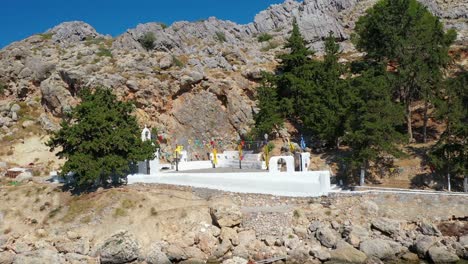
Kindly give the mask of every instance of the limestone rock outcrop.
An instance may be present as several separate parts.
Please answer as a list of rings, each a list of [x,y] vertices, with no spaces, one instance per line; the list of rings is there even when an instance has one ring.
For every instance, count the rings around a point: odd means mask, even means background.
[[[323,39],[331,31],[340,42],[344,51],[353,51],[354,47],[349,41],[355,22],[377,0],[288,0],[283,3],[274,5],[256,15],[252,23],[242,25],[212,17],[197,22],[178,21],[169,26],[159,23],[140,24],[114,38],[100,34],[89,24],[79,21],[64,22],[41,34],[35,35],[14,43],[0,50],[0,83],[4,92],[0,100],[23,101],[29,104],[39,103],[43,111],[40,122],[47,131],[55,130],[53,115],[58,120],[68,111],[79,102],[78,92],[85,87],[105,86],[111,88],[121,99],[134,101],[138,109],[137,115],[141,122],[157,128],[161,135],[180,144],[197,139],[201,141],[214,139],[226,142],[236,141],[250,130],[256,109],[255,88],[262,76],[262,71],[272,71],[278,63],[276,56],[282,49],[282,45],[290,33],[292,21],[296,17],[302,33],[312,49],[319,51],[323,49]],[[468,34],[466,4],[462,1],[420,0],[430,11],[441,17],[447,28],[457,28],[458,40],[465,44]],[[0,116],[0,125],[6,129],[22,117],[17,113]],[[140,42],[145,35],[154,34],[154,49],[146,50]],[[272,40],[261,42],[256,38],[261,34],[269,34]],[[12,132],[0,132],[0,138]]]

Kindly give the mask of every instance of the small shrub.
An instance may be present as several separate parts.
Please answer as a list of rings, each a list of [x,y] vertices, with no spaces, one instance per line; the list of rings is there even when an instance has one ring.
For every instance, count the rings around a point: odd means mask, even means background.
[[[151,217],[152,216],[157,216],[158,214],[158,213],[154,207],[153,206],[150,210]]]
[[[181,219],[182,218],[186,218],[188,215],[187,211],[186,210],[182,210],[180,214]]]
[[[122,217],[127,216],[127,211],[125,209],[121,208],[116,208],[114,212],[114,217]]]
[[[122,207],[126,209],[129,209],[135,207],[135,202],[131,200],[127,199],[126,199],[122,201]]]
[[[84,217],[79,221],[84,224],[90,223],[92,219],[91,216],[90,217],[89,215]]]
[[[91,37],[86,37],[85,40],[85,44],[86,46],[97,45],[101,44],[106,41],[105,38],[101,37],[97,38]]]
[[[275,144],[273,142],[269,142],[266,147],[268,151],[269,152],[273,151],[275,147]]]
[[[3,233],[6,235],[10,233],[11,233],[12,230],[13,229],[9,227],[5,229]]]
[[[112,54],[111,51],[103,46],[100,46],[97,54],[98,56],[102,57],[104,56],[112,58]]]
[[[272,41],[268,42],[268,45],[262,48],[261,51],[266,52],[272,49],[274,49],[280,46],[281,45],[277,42],[275,41]]]
[[[148,51],[152,50],[155,48],[155,44],[154,43],[156,39],[156,38],[153,32],[147,32],[138,40],[141,45]]]
[[[50,40],[54,34],[52,33],[43,33],[41,34],[37,34],[44,40]]]
[[[327,210],[325,213],[325,215],[329,216],[333,213],[329,210]]]
[[[184,67],[184,64],[175,56],[173,56],[173,59],[174,65],[180,68]]]
[[[4,95],[7,89],[7,87],[5,83],[1,82],[0,83],[0,96]]]
[[[32,175],[35,177],[41,176],[41,171],[39,170],[33,170]]]
[[[158,23],[162,28],[163,29],[169,28],[168,27],[168,25],[162,22]]]
[[[6,156],[10,156],[14,154],[14,151],[11,149],[9,149],[6,154],[8,155]]]
[[[267,33],[264,33],[260,34],[257,38],[258,42],[265,42],[270,40],[274,37],[273,36]]]
[[[296,218],[299,218],[301,215],[299,211],[298,210],[294,210],[293,212],[293,216]]]
[[[218,31],[216,33],[216,39],[220,42],[226,42],[227,40],[224,32]]]
[[[55,217],[61,210],[63,208],[60,206],[56,208],[49,212],[48,217],[51,218]]]

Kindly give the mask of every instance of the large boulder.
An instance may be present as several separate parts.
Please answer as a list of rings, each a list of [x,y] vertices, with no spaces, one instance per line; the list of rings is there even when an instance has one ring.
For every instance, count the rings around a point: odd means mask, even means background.
[[[232,227],[237,226],[241,223],[242,219],[242,214],[237,206],[217,206],[219,207],[210,208],[210,213],[212,217],[213,222],[220,227]]]
[[[372,227],[378,230],[387,235],[393,236],[398,234],[400,230],[400,223],[399,221],[387,218],[378,218],[372,221]]]
[[[335,234],[330,228],[326,227],[319,227],[316,232],[316,236],[317,240],[321,242],[322,245],[326,247],[331,248],[335,246],[337,241],[337,238]]]
[[[398,244],[392,241],[385,240],[381,239],[371,239],[363,241],[360,245],[360,250],[370,257],[374,257],[379,259],[384,260],[394,259],[399,252],[400,252]]]
[[[74,253],[68,253],[65,255],[66,263],[69,264],[85,264],[98,263],[98,260],[95,258],[85,255],[78,254]]]
[[[193,246],[189,247],[184,248],[184,251],[188,259],[189,260],[198,259],[202,260],[207,258],[207,255],[202,251],[198,248]]]
[[[222,264],[247,264],[248,262],[249,261],[245,259],[236,256],[232,258],[224,261],[223,262]]]
[[[218,242],[217,238],[213,236],[210,232],[202,232],[198,233],[195,239],[195,241],[199,249],[200,249],[205,253],[209,255],[211,254],[215,247]]]
[[[231,228],[225,227],[221,229],[220,239],[223,241],[229,241],[233,244],[231,245],[237,246],[239,243],[239,238],[236,230],[235,230]]]
[[[178,262],[184,260],[185,260],[188,258],[186,253],[180,244],[172,244],[165,248],[164,251],[171,262]]]
[[[171,262],[167,256],[163,251],[162,253],[161,247],[159,243],[153,243],[150,247],[150,249],[146,257],[146,262],[149,264],[171,264]]]
[[[468,248],[468,235],[464,235],[466,236],[460,236],[459,241],[459,242],[463,247]]]
[[[42,99],[47,107],[53,114],[57,116],[61,116],[64,112],[64,110],[74,104],[75,100],[72,95],[66,83],[62,79],[62,77],[57,73],[55,73],[41,83],[40,88],[42,95]]]
[[[361,206],[360,204],[362,210],[367,214],[374,215],[378,213],[379,209],[378,205],[375,202],[367,200],[363,202],[362,201]]]
[[[427,222],[422,222],[419,224],[419,228],[422,234],[432,236],[441,236],[442,234],[438,228],[434,224]]]
[[[60,129],[60,126],[51,121],[47,114],[46,113],[42,113],[39,118],[39,122],[40,122],[42,128],[47,131],[50,132],[56,131]]]
[[[420,258],[425,258],[428,251],[430,247],[431,247],[437,242],[430,236],[419,236],[416,240],[413,247],[415,252],[416,253],[417,253]]]
[[[15,180],[18,182],[27,182],[33,179],[33,176],[31,172],[29,171],[25,171],[23,172],[16,177]]]
[[[14,259],[13,264],[59,264],[63,263],[63,261],[60,257],[57,251],[46,249],[40,249],[42,250],[38,250],[24,253],[16,255]]]
[[[101,263],[109,263],[113,264],[122,263],[126,263],[134,261],[139,258],[140,252],[140,248],[135,236],[131,234],[127,231],[119,231],[106,240],[104,242],[99,248],[97,252],[101,259]]]
[[[366,254],[356,249],[350,245],[346,245],[348,246],[343,246],[338,248],[335,250],[330,251],[330,259],[332,262],[339,263],[365,263],[365,262],[367,258]]]
[[[360,243],[366,239],[370,236],[370,231],[369,229],[362,226],[356,225],[352,225],[354,226],[346,226],[343,232],[343,235],[346,239],[346,241],[356,248],[359,247]]]
[[[319,245],[314,245],[316,246],[312,246],[309,253],[313,256],[321,261],[326,261],[330,259],[331,257],[329,250],[323,248]]]
[[[10,109],[10,110],[11,113],[15,112],[13,113],[17,113],[21,110],[21,106],[17,104],[13,104]]]
[[[256,234],[254,230],[245,230],[238,233],[238,239],[239,243],[238,244],[242,246],[247,246],[251,244],[252,242],[256,240]]]
[[[4,252],[0,252],[0,264],[10,264],[14,262],[15,256],[14,254],[8,251],[2,251]]]
[[[232,245],[230,241],[228,240],[224,240],[223,242],[216,247],[213,253],[213,256],[217,258],[222,258],[232,247]]]
[[[441,263],[447,264],[448,263],[455,263],[459,261],[459,259],[457,255],[449,251],[444,247],[433,246],[428,250],[428,254],[431,260],[436,264]]]
[[[83,41],[90,38],[102,37],[102,35],[98,34],[94,28],[90,25],[84,22],[80,21],[73,21],[69,22],[65,22],[60,24],[56,26],[47,32],[53,34],[52,40],[57,43],[69,43]]]
[[[83,255],[87,255],[89,252],[90,245],[88,239],[78,239],[80,240],[73,241],[65,240],[59,241],[54,244],[55,248],[61,253],[74,253]]]

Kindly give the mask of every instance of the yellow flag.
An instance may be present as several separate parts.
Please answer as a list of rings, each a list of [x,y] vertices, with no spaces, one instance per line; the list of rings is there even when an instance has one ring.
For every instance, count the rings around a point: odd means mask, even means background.
[[[289,137],[288,139],[288,144],[291,152],[295,151],[294,150],[294,145],[291,143]]]
[[[181,145],[180,145],[176,147],[175,152],[176,152],[180,155],[183,150],[183,146]]]
[[[269,169],[269,150],[268,145],[265,145],[264,149],[265,161],[267,169]]]
[[[217,150],[215,149],[213,149],[213,164],[217,165],[218,163],[217,154]]]

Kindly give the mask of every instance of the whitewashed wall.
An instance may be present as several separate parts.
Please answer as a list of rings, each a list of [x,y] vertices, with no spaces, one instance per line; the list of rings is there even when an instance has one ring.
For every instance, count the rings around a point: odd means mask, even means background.
[[[299,197],[313,197],[327,195],[331,189],[329,171],[310,171],[308,172],[299,172],[287,173],[283,172],[273,173],[267,172],[245,173],[160,173],[156,175],[128,175],[128,184],[139,183],[153,183],[179,185],[213,189],[233,192],[266,194]]]

